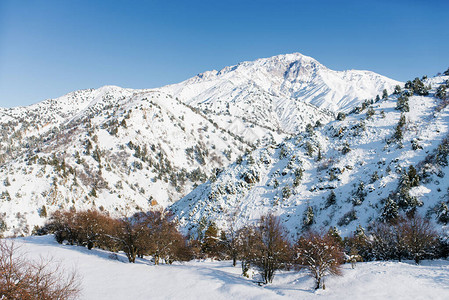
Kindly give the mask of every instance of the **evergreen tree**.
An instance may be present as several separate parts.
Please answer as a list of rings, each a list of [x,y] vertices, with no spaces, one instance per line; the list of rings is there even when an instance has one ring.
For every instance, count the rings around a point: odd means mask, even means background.
[[[327,207],[331,206],[335,204],[337,199],[336,195],[334,191],[331,191],[331,192],[328,197],[326,203],[326,207]]]
[[[447,86],[443,84],[441,85],[437,88],[436,94],[435,92],[435,97],[439,98],[439,99],[443,100],[447,99],[447,92],[446,90]]]
[[[404,114],[401,114],[401,116],[397,126],[396,127],[395,131],[393,135],[393,137],[396,141],[401,142],[403,138],[403,128],[406,123],[406,119]]]
[[[313,208],[310,206],[308,206],[305,211],[303,221],[304,227],[308,227],[312,225],[314,222],[314,215]]]
[[[294,177],[293,187],[296,187],[300,185],[298,184],[300,184],[303,177],[303,172],[305,171],[301,168],[297,168],[294,173],[295,179]]]
[[[356,191],[353,194],[354,196],[352,200],[354,205],[358,205],[362,204],[365,199],[367,192],[365,191],[365,187],[364,182],[361,181],[358,186]]]
[[[39,216],[42,218],[46,218],[47,216],[47,212],[46,207],[44,204],[39,211]]]
[[[311,157],[313,156],[314,148],[310,142],[308,141],[307,141],[305,146],[306,148],[307,155]]]
[[[315,132],[314,131],[312,124],[310,124],[310,123],[306,125],[306,132],[310,135],[311,135]]]
[[[394,89],[393,95],[394,94],[399,95],[402,91],[400,86],[398,85],[396,85]]]
[[[369,107],[366,113],[366,117],[367,119],[371,119],[373,115],[374,116],[375,114],[375,110],[371,107]]]
[[[343,112],[339,112],[337,115],[337,120],[342,121],[346,118],[346,114]]]
[[[428,88],[427,88],[419,78],[415,78],[412,83],[413,91],[414,93],[418,95],[425,96],[429,94]]]
[[[321,161],[322,159],[321,148],[318,149],[317,161]]]
[[[443,202],[441,202],[438,208],[437,213],[437,219],[439,223],[445,224],[445,225],[449,223],[449,209],[447,204]]]
[[[292,194],[291,190],[287,184],[282,190],[282,195],[283,199],[288,199]]]
[[[385,203],[381,213],[381,219],[385,221],[389,222],[396,219],[397,218],[399,214],[398,210],[398,206],[396,202],[390,197],[389,196],[386,200],[385,198]]]
[[[415,187],[419,184],[419,178],[416,174],[416,171],[413,166],[408,172],[405,171],[402,173],[398,189],[398,205],[403,209],[409,212],[413,213],[417,206],[422,206],[422,202],[418,200],[418,198],[414,196],[411,196],[409,192],[412,186],[412,180]]]
[[[408,175],[410,183],[410,187],[415,187],[419,185],[419,177],[416,170],[413,165],[410,165],[409,168]]]
[[[409,101],[408,97],[404,94],[403,94],[399,96],[397,100],[397,104],[396,109],[401,111],[404,112],[409,112]]]
[[[202,243],[202,252],[209,256],[210,257],[217,257],[218,255],[219,244],[218,229],[215,223],[211,222],[206,230],[204,234],[204,237]]]
[[[388,93],[386,89],[383,90],[382,99],[384,99],[384,100],[388,98]]]

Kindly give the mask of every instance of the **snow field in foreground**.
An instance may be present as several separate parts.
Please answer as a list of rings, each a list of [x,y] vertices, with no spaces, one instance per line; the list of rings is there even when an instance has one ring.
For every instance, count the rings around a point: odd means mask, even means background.
[[[78,246],[58,245],[52,236],[17,238],[16,243],[21,246],[21,251],[26,253],[30,258],[51,257],[62,264],[68,270],[76,268],[82,279],[82,299],[206,299],[320,299],[449,299],[449,261],[442,260],[430,261],[423,261],[422,265],[417,266],[410,262],[376,262],[358,263],[356,269],[351,269],[350,264],[344,265],[344,277],[327,277],[326,282],[326,290],[313,291],[314,283],[305,271],[298,272],[294,271],[276,273],[273,284],[258,286],[256,281],[240,276],[240,265],[233,268],[230,261],[195,261],[155,266],[148,260],[140,259],[134,264],[128,263],[125,255],[121,253],[115,255],[106,251],[95,249],[91,250]]]

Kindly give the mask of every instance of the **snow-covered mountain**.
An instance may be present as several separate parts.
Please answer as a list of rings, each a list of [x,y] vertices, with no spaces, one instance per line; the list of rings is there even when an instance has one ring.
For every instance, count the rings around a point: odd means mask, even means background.
[[[415,93],[411,97],[413,87],[397,93],[377,102],[365,102],[345,118],[341,115],[339,119],[320,127],[309,126],[306,131],[284,141],[275,147],[271,145],[254,151],[236,162],[213,179],[200,186],[171,207],[176,212],[185,228],[195,233],[198,227],[211,221],[216,222],[219,227],[225,228],[231,225],[238,227],[257,220],[261,215],[272,212],[282,217],[290,231],[294,234],[308,227],[322,228],[335,225],[345,234],[352,232],[359,225],[365,226],[378,218],[389,218],[391,214],[416,211],[443,225],[449,221],[448,196],[449,182],[445,176],[449,171],[447,156],[449,152],[449,114],[448,101],[440,99],[444,88],[448,86],[449,75],[424,80],[424,89],[432,87],[428,96],[418,95],[424,94],[418,81],[414,82]],[[433,97],[439,90],[440,98]]]
[[[80,91],[28,107],[3,110],[0,114],[2,140],[0,149],[3,161],[0,166],[0,228],[6,225],[8,233],[28,234],[35,224],[43,224],[46,214],[58,208],[89,208],[93,206],[117,214],[143,209],[147,210],[156,205],[166,206],[177,200],[214,173],[214,169],[226,166],[251,147],[240,139],[222,129],[194,109],[159,91],[136,91],[112,87],[105,87],[97,90]]]
[[[290,133],[296,133],[303,130],[308,123],[314,124],[318,120],[322,123],[327,123],[331,118],[332,114],[342,111],[347,112],[367,99],[372,99],[378,95],[385,89],[389,92],[393,92],[394,86],[401,83],[372,72],[351,70],[345,71],[334,71],[327,68],[312,58],[298,53],[281,55],[249,62],[243,62],[237,65],[225,68],[219,71],[211,71],[200,74],[181,83],[168,86],[161,88],[177,97],[182,101],[199,109],[219,120],[219,125],[234,124],[236,119],[255,125],[266,127],[279,131]],[[233,133],[240,134],[244,133],[237,128]]]
[[[373,99],[385,89],[391,91],[398,82],[370,72],[362,71],[337,72],[328,69],[311,58],[296,53],[243,63],[217,71],[206,72],[181,83],[150,90],[134,90],[112,86],[78,91],[26,107],[0,108],[0,231],[28,234],[34,226],[44,223],[46,213],[59,208],[88,208],[93,206],[117,214],[159,205],[165,208],[183,197],[199,184],[216,175],[218,169],[222,169],[256,146],[276,145],[284,139],[301,132],[308,126],[325,124],[334,119],[337,112],[351,110],[365,99]]]

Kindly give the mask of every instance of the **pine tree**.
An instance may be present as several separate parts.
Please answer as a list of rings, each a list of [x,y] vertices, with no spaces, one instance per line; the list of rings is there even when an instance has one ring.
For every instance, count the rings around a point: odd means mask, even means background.
[[[410,183],[410,187],[415,187],[419,185],[419,177],[416,170],[413,165],[410,165],[409,168],[408,175]]]
[[[321,161],[322,159],[321,148],[318,149],[317,161]]]
[[[365,190],[365,186],[364,182],[361,181],[358,186],[356,191],[354,192],[353,203],[354,205],[358,205],[362,204],[366,197],[367,193]]]
[[[340,121],[342,121],[346,118],[346,114],[343,112],[339,112],[337,115],[336,119]]]
[[[381,219],[386,221],[389,222],[396,219],[397,218],[399,214],[398,210],[398,206],[396,202],[390,197],[389,196],[386,200],[385,198],[385,203],[381,213]]]
[[[437,213],[437,219],[439,223],[445,224],[445,225],[449,223],[449,208],[447,204],[443,202],[441,202],[438,208]]]
[[[398,85],[396,85],[394,89],[393,95],[394,94],[399,95],[402,91],[400,86]]]
[[[47,216],[47,212],[46,207],[44,204],[39,211],[39,216],[42,218],[46,218]]]
[[[439,98],[439,99],[443,100],[447,99],[447,92],[446,90],[447,86],[443,84],[441,85],[437,88],[436,94],[435,92],[435,97]]]
[[[306,125],[306,132],[310,135],[311,135],[315,132],[314,131],[312,124],[310,124],[310,123]]]
[[[384,100],[388,98],[388,93],[386,89],[383,90],[382,99],[384,99]]]
[[[413,166],[408,173],[406,170],[402,173],[399,185],[398,192],[398,204],[402,209],[407,210],[411,213],[413,213],[417,206],[422,206],[423,202],[419,201],[417,197],[411,196],[409,192],[412,186],[412,180],[416,187],[419,183],[419,178],[416,173],[416,171]]]
[[[404,94],[403,94],[398,97],[397,102],[396,109],[401,111],[404,112],[409,112],[409,101],[408,97]]]
[[[313,155],[314,149],[312,145],[308,140],[306,143],[306,151],[308,156],[312,157]]]
[[[366,117],[367,119],[371,119],[373,115],[374,116],[375,114],[375,110],[371,107],[369,107],[366,113]]]
[[[425,96],[429,94],[428,88],[425,86],[419,78],[415,78],[412,83],[413,91],[414,93],[418,95]]]
[[[313,208],[310,206],[308,206],[305,211],[303,221],[304,227],[308,227],[312,225],[314,222],[314,215]]]
[[[326,207],[327,207],[331,206],[335,204],[337,199],[336,195],[334,191],[331,191],[331,192],[328,197],[326,203]]]
[[[282,190],[282,196],[284,200],[290,198],[290,197],[292,194],[291,190],[287,184]]]
[[[406,122],[406,119],[404,114],[401,114],[401,116],[397,126],[396,127],[395,131],[393,135],[393,137],[396,141],[401,142],[403,138],[403,128]]]
[[[202,252],[209,256],[210,257],[214,257],[218,256],[219,241],[218,234],[218,229],[215,223],[211,222],[205,232],[204,237],[202,243]]]

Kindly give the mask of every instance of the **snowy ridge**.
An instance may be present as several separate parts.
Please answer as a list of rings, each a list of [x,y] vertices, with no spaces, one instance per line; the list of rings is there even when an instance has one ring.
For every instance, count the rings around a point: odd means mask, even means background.
[[[255,221],[262,215],[271,212],[280,215],[293,235],[310,226],[317,228],[336,226],[345,235],[350,233],[359,225],[365,226],[381,217],[388,197],[398,197],[398,186],[411,164],[417,169],[420,179],[419,185],[410,189],[409,196],[417,200],[414,205],[419,214],[429,216],[434,222],[438,221],[443,204],[447,205],[449,183],[444,176],[449,170],[448,165],[435,163],[436,157],[442,156],[449,130],[449,112],[446,101],[432,97],[439,86],[448,80],[449,75],[426,80],[423,84],[432,86],[429,96],[409,96],[410,111],[403,113],[406,121],[401,130],[403,137],[397,141],[395,137],[401,114],[396,108],[399,95],[393,95],[372,105],[367,102],[343,120],[331,122],[324,126],[312,128],[277,145],[271,145],[254,151],[232,165],[212,180],[200,186],[182,199],[171,206],[188,232],[196,233],[198,225],[213,221],[220,227],[225,228],[232,222],[238,227]],[[409,208],[399,208],[399,213],[405,213]],[[330,201],[331,193],[335,193],[335,198]]]
[[[304,130],[306,123],[314,123],[318,120],[322,123],[329,121],[332,114],[341,111],[347,112],[367,99],[372,99],[386,88],[389,93],[399,82],[368,71],[334,71],[327,68],[312,58],[298,53],[294,53],[266,58],[250,62],[243,62],[237,65],[225,68],[219,71],[208,71],[178,84],[171,85],[161,88],[178,97],[182,101],[203,110],[212,115],[222,115],[236,117],[243,119],[249,119],[258,125],[264,125],[276,130],[292,133]]]

